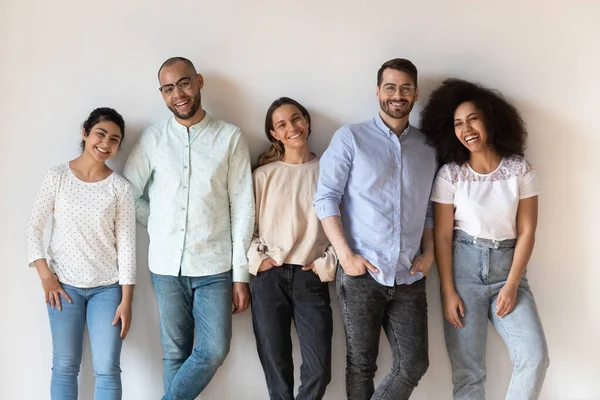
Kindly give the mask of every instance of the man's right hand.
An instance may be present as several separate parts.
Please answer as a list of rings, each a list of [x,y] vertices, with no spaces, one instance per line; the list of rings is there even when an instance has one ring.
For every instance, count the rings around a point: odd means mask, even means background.
[[[369,262],[366,258],[354,253],[352,253],[346,257],[340,257],[340,264],[346,274],[350,276],[357,276],[364,275],[367,271],[367,269],[374,273],[378,273],[379,271],[376,267]]]
[[[269,258],[265,258],[261,263],[261,264],[259,267],[258,272],[262,272],[271,269],[271,268],[281,266],[281,264],[277,264],[273,259]]]

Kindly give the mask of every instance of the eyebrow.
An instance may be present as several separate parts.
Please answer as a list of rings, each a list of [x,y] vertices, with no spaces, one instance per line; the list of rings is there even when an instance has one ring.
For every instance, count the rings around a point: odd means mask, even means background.
[[[295,112],[291,117],[301,116],[303,115],[299,112]],[[283,120],[280,120],[276,121],[274,125],[277,125],[282,122],[285,122],[285,120],[281,119]]]
[[[469,114],[465,117],[467,118],[471,117],[473,115],[478,115],[478,113],[477,112],[473,112]],[[460,118],[455,118],[454,121],[460,121]]]

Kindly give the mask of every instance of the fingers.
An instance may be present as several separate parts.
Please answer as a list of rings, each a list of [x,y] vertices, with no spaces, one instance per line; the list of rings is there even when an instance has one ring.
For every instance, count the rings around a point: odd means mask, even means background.
[[[459,300],[458,308],[460,313],[460,316],[464,318],[465,314],[464,307],[464,303],[463,305],[462,298],[460,302]]]
[[[49,292],[45,290],[44,293],[45,303],[48,304],[49,304]]]
[[[313,262],[312,264],[311,264],[307,266],[302,267],[302,270],[305,271],[313,270],[315,266]]]
[[[416,257],[414,261],[410,270],[410,274],[413,275],[417,272],[420,271],[421,264],[420,260],[422,259],[420,257]]]
[[[121,318],[121,313],[119,308],[118,307],[113,320],[112,323],[113,326],[117,324]]]
[[[512,303],[513,305],[512,299],[499,296],[498,298],[496,310],[496,315],[500,317],[503,317],[508,314],[510,309],[512,308]]]
[[[60,288],[59,292],[69,303],[72,303],[72,301],[71,299],[64,289],[61,286],[61,290]]]
[[[364,260],[363,262],[364,266],[372,272],[374,273],[378,273],[379,271],[378,269],[365,258],[362,259]]]
[[[49,292],[47,293],[48,301],[52,309],[56,308],[55,307],[55,299],[54,294],[53,292]]]
[[[233,294],[232,301],[233,305],[233,309],[232,314],[236,314],[239,307],[239,296],[238,291],[234,289]]]
[[[237,299],[234,302],[234,309],[233,314],[238,314],[243,312],[248,308],[249,304],[249,297],[244,293],[240,293],[236,295]]]
[[[458,316],[456,307],[446,312],[446,318],[451,325],[456,328],[460,328],[463,326],[462,325]]]
[[[514,307],[514,303],[515,304],[513,300],[508,298],[500,298],[497,302],[497,306],[496,315],[499,317],[503,317],[507,315],[511,312]]]
[[[121,325],[122,325],[121,329],[121,333],[120,335],[123,340],[125,339],[127,335],[130,328],[131,323],[131,319],[124,316],[122,316],[121,319]]]
[[[60,297],[60,292],[56,291],[54,293],[53,291],[54,302],[56,307],[60,312],[62,309]]]

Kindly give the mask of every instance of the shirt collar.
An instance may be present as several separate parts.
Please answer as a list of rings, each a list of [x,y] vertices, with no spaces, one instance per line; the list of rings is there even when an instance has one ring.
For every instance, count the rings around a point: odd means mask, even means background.
[[[190,127],[189,132],[190,135],[199,131],[206,127],[212,119],[206,111],[202,120],[195,124]],[[179,123],[175,117],[171,117],[173,122],[173,126],[175,127],[177,131],[185,132],[187,134],[188,130],[185,126]]]
[[[395,134],[384,122],[379,113],[378,113],[376,117],[374,119],[376,126],[384,133],[390,137]],[[408,133],[409,132],[411,127],[410,122],[407,127],[402,133],[399,137],[405,137]]]

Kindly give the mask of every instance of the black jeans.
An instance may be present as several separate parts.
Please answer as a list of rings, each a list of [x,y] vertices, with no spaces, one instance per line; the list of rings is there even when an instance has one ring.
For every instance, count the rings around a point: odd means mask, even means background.
[[[348,400],[375,400],[408,399],[429,366],[428,351],[427,307],[425,278],[410,285],[397,285],[390,287],[379,284],[367,273],[360,276],[350,276],[345,274],[340,266],[338,268],[336,282],[338,297],[340,301],[346,336],[347,350],[346,389]],[[377,367],[376,363],[379,349],[381,326],[384,329],[393,353],[393,365],[391,370],[375,391],[373,380]]]
[[[285,264],[260,273],[251,281],[252,297],[252,318],[258,353],[265,375],[271,400],[293,400],[294,379],[291,334],[291,321],[295,324],[302,356],[301,375],[301,383],[296,400],[316,400],[321,399],[331,378],[331,346],[333,326],[329,292],[327,283],[322,283],[316,274],[311,271],[303,271],[300,265]]]

